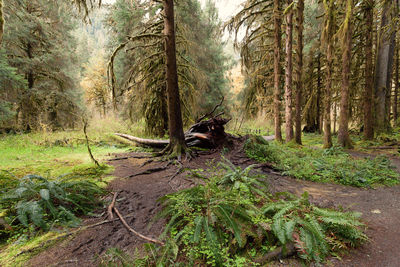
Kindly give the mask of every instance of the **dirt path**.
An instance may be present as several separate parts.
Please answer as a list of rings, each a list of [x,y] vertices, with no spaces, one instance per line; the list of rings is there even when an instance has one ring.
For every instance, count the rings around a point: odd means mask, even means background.
[[[369,228],[367,233],[370,238],[371,242],[343,257],[342,261],[333,258],[325,265],[330,266],[369,266],[392,267],[400,266],[400,245],[400,186],[367,190],[338,185],[322,184],[296,180],[289,177],[283,177],[269,169],[263,169],[270,184],[270,189],[275,192],[288,191],[299,195],[308,190],[312,202],[324,207],[340,206],[349,209],[362,212],[363,218],[367,223]],[[186,173],[179,174],[169,184],[168,180],[175,174],[178,167],[173,166],[163,171],[126,179],[125,177],[150,168],[159,167],[165,163],[154,162],[143,167],[139,167],[147,160],[130,158],[111,162],[116,167],[114,175],[120,178],[111,183],[110,191],[120,191],[116,206],[124,216],[134,215],[126,221],[137,231],[147,236],[156,237],[162,232],[163,222],[160,221],[150,225],[151,218],[161,209],[157,199],[164,195],[194,185],[191,181],[186,178]],[[119,221],[84,231],[77,235],[68,239],[36,256],[29,262],[30,266],[60,266],[95,266],[99,261],[99,257],[109,248],[117,247],[127,252],[131,252],[140,247],[144,242],[128,232]],[[201,155],[189,163],[185,163],[184,167],[205,169],[220,160],[220,150],[213,153]],[[255,162],[246,158],[241,149],[241,144],[237,143],[234,150],[226,155],[235,165],[247,166]],[[285,260],[276,266],[292,266],[297,265],[294,261]],[[106,219],[106,214],[102,218],[89,219],[85,222],[89,224]],[[400,172],[400,159],[393,159],[393,162]],[[367,154],[356,152],[354,156],[363,157]]]

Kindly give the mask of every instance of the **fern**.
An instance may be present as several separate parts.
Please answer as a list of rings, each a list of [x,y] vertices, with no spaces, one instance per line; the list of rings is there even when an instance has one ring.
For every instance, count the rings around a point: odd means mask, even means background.
[[[86,214],[99,206],[100,203],[97,198],[104,191],[95,184],[85,181],[76,181],[71,178],[59,177],[54,180],[50,180],[41,176],[35,175],[27,175],[19,180],[19,183],[13,188],[7,190],[0,198],[0,207],[5,208],[6,219],[11,222],[15,222],[16,218],[23,227],[29,227],[31,224],[44,230],[48,230],[50,225],[59,224],[70,226],[77,226],[80,222],[76,215]]]

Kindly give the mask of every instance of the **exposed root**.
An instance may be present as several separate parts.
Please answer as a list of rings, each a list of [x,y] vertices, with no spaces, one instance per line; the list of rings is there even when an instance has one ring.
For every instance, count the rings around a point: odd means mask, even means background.
[[[168,165],[167,166],[161,167],[151,168],[141,172],[131,175],[125,178],[132,178],[136,176],[143,175],[151,174],[157,172],[163,171],[163,170],[167,169]]]
[[[113,208],[115,212],[125,227],[131,232],[137,236],[147,241],[158,244],[162,246],[164,246],[164,243],[158,240],[148,237],[145,236],[137,232],[129,226],[116,207]]]
[[[155,154],[154,153],[151,153],[147,154],[131,155],[128,156],[116,158],[110,159],[107,161],[114,161],[125,160],[131,158],[143,159],[150,158],[154,157]]]

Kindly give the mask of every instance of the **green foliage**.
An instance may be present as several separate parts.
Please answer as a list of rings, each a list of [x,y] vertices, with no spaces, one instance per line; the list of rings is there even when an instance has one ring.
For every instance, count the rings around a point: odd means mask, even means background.
[[[268,217],[272,218],[272,222],[271,227],[272,231],[282,245],[293,242],[300,257],[306,260],[311,261],[322,262],[327,255],[336,250],[355,246],[367,240],[366,235],[361,231],[364,226],[359,219],[361,214],[352,212],[341,212],[328,209],[321,209],[310,204],[308,200],[308,194],[305,192],[301,198],[297,198],[291,195],[286,195],[286,199],[273,199],[265,204],[262,208],[263,213]]]
[[[163,137],[167,130],[167,108],[165,58],[163,31],[164,26],[162,14],[162,5],[158,3],[144,3],[125,0],[118,0],[112,7],[109,17],[109,26],[115,34],[112,42],[116,49],[112,55],[109,71],[113,84],[114,95],[123,107],[125,115],[133,121],[138,119],[138,114],[145,119],[146,132]],[[220,100],[226,89],[226,82],[225,73],[228,61],[223,52],[223,45],[221,39],[220,24],[215,7],[209,2],[203,11],[198,0],[186,0],[176,3],[175,7],[176,19],[177,73],[179,78],[179,87],[182,104],[182,112],[185,123],[193,122],[195,117],[208,112]]]
[[[166,246],[159,248],[151,245],[151,255],[155,255],[153,259],[147,258],[147,264],[165,265],[174,264],[204,264],[212,266],[255,266],[254,260],[277,247],[294,242],[299,256],[308,261],[322,262],[326,256],[338,250],[359,244],[367,239],[362,230],[364,225],[359,220],[359,214],[317,208],[308,202],[308,195],[304,194],[301,199],[288,194],[282,194],[272,197],[267,194],[267,185],[262,181],[262,177],[252,175],[249,167],[243,170],[226,160],[219,167],[208,172],[199,170],[194,173],[194,177],[202,179],[202,183],[192,188],[183,190],[166,196],[161,199],[164,208],[157,218],[167,218],[167,224],[162,236],[167,236]]]
[[[340,148],[335,146],[329,149],[312,148],[293,146],[289,144],[282,145],[274,142],[267,144],[257,143],[249,139],[246,143],[245,148],[247,156],[256,160],[263,162],[271,162],[286,175],[292,176],[299,179],[308,180],[319,182],[325,182],[336,183],[358,187],[371,187],[377,185],[394,185],[399,183],[399,175],[394,169],[389,159],[383,156],[379,156],[372,159],[368,158],[364,159],[354,159]]]
[[[25,228],[34,229],[40,228],[45,231],[56,225],[77,226],[80,222],[76,215],[88,214],[102,203],[98,200],[98,196],[104,193],[103,189],[91,182],[78,180],[76,178],[63,176],[52,180],[36,175],[28,175],[18,180],[18,184],[13,183],[0,194],[0,209],[2,216],[8,224],[17,229]]]
[[[71,33],[74,27],[74,21],[70,5],[61,1],[33,0],[9,0],[4,7],[4,13],[7,19],[5,26],[2,47],[4,48],[0,56],[0,73],[7,72],[8,76],[0,75],[0,100],[8,102],[7,113],[15,113],[17,120],[9,120],[3,127],[8,129],[28,131],[43,128],[53,130],[68,127],[72,128],[79,112],[79,94],[76,90],[77,71],[73,64],[77,62],[74,49],[76,45]],[[1,92],[4,87],[8,90],[5,95]],[[13,68],[5,68],[6,64]]]

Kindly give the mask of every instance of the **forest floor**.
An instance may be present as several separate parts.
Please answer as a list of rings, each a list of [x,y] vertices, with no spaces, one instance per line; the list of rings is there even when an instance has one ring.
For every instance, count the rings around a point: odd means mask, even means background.
[[[268,168],[263,168],[260,172],[264,174],[270,185],[271,192],[287,191],[300,195],[305,191],[309,192],[311,202],[323,207],[338,207],[361,212],[363,219],[368,226],[367,235],[371,238],[369,242],[343,256],[341,260],[333,258],[326,262],[325,266],[381,266],[390,267],[400,266],[400,245],[400,186],[388,187],[382,187],[375,189],[364,189],[332,184],[324,184],[298,180],[279,174]],[[128,158],[136,153],[115,154],[114,157],[129,157],[125,159],[108,162],[116,168],[113,175],[117,177],[109,186],[109,190],[113,192],[119,191],[116,206],[132,228],[147,236],[157,238],[162,231],[164,221],[152,222],[152,218],[162,208],[156,200],[167,194],[192,186],[197,182],[194,178],[187,178],[187,170],[170,180],[179,168],[173,165],[162,171],[125,178],[148,169],[159,167],[166,162],[154,162],[142,166],[147,159]],[[102,263],[106,251],[111,248],[118,248],[126,252],[131,253],[140,248],[144,241],[129,233],[119,220],[82,231],[75,235],[69,237],[32,258],[27,265],[32,266],[92,266]],[[221,159],[221,150],[210,152],[203,152],[192,161],[183,163],[183,168],[198,169],[206,169],[215,165]],[[243,145],[242,141],[236,141],[234,148],[224,155],[236,165],[245,167],[256,162],[247,158],[243,150]],[[272,265],[275,266],[303,266],[294,259],[285,259]],[[87,218],[84,223],[88,225],[107,219],[107,212],[100,218]],[[367,157],[375,155],[362,152],[348,151],[354,157]],[[400,158],[391,157],[392,162],[400,173]],[[111,201],[111,194],[107,200]]]

